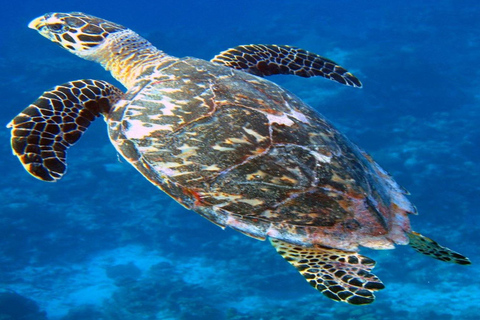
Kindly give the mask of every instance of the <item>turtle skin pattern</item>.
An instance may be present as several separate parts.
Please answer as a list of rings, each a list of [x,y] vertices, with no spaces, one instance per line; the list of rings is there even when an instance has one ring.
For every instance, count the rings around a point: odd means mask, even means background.
[[[308,248],[294,245],[274,239],[270,239],[272,244],[278,252],[302,274],[310,285],[331,299],[357,305],[362,305],[372,303],[375,299],[374,292],[385,287],[379,278],[370,272],[376,264],[374,260],[354,252],[348,252],[336,249],[317,247]]]
[[[110,107],[119,100],[123,92],[105,81],[85,79],[69,82],[55,87],[51,90],[45,92],[34,102],[25,109],[6,126],[13,129],[11,143],[13,150],[27,171],[36,177],[45,181],[54,181],[62,177],[66,170],[66,150],[72,145],[77,142],[95,118],[110,111]]]
[[[332,60],[300,48],[289,46],[254,44],[256,45],[242,45],[227,50],[214,57],[211,61],[254,74],[258,76],[266,76],[278,74],[293,75],[305,77],[321,76],[345,85],[362,88],[361,82],[352,74]]]

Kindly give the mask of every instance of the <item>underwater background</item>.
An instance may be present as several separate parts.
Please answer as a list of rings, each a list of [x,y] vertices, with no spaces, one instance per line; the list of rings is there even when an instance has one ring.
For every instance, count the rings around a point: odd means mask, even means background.
[[[468,267],[448,264],[417,254],[408,245],[385,251],[362,249],[361,253],[378,261],[374,272],[386,285],[372,305],[357,307],[331,301],[315,290],[268,243],[255,240],[228,229],[223,231],[198,215],[183,208],[153,186],[124,161],[120,161],[108,139],[104,122],[98,119],[69,153],[69,173],[58,183],[44,183],[28,175],[11,152],[8,128],[0,129],[0,200],[0,320],[187,319],[263,320],[306,319],[480,319],[480,268],[480,2],[455,0],[399,1],[250,1],[213,0],[207,1],[111,1],[37,1],[4,1],[0,13],[0,94],[2,101],[0,124],[5,125],[44,91],[67,81],[84,78],[101,79],[117,83],[98,65],[81,59],[54,45],[26,26],[30,20],[47,12],[83,11],[129,27],[169,54],[180,57],[193,56],[208,60],[221,51],[240,44],[269,43],[298,46],[334,60],[357,76],[365,84],[363,89],[345,87],[324,79],[307,79],[290,76],[275,76],[268,79],[283,85],[325,116],[353,141],[368,152],[408,190],[420,214],[411,218],[413,228],[470,258],[473,264]]]

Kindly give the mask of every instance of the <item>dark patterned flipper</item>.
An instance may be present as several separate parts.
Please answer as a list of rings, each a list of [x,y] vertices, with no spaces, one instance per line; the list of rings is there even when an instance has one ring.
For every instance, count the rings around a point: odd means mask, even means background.
[[[299,271],[312,286],[331,299],[357,305],[371,304],[375,298],[373,292],[384,288],[383,284],[370,270],[374,268],[376,262],[371,259],[355,253],[340,250],[321,247],[316,247],[308,248],[290,244],[276,239],[270,239],[272,244],[280,255],[281,255]]]
[[[27,171],[36,178],[46,181],[55,181],[61,178],[66,171],[66,150],[77,141],[93,120],[101,114],[107,114],[114,103],[119,100],[123,93],[116,87],[104,81],[90,80],[77,80],[60,85],[45,93],[13,119],[6,127],[12,128],[11,135],[11,143],[14,153],[19,159]]]
[[[351,73],[331,60],[299,48],[287,46],[267,45],[258,44],[256,45],[244,45],[229,49],[214,57],[211,62],[222,64],[226,66],[245,71],[260,76],[265,76],[277,74],[282,74],[295,75],[303,77],[321,76],[348,86],[358,87],[362,87],[361,82]]]
[[[413,231],[408,233],[409,243],[412,248],[418,252],[431,257],[442,261],[456,263],[462,265],[467,265],[471,264],[470,260],[466,257],[448,248],[442,246],[433,240],[420,234]]]

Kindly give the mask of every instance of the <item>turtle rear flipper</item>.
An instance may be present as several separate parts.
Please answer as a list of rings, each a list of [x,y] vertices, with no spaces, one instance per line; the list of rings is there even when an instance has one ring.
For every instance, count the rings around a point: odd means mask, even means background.
[[[12,128],[11,135],[11,143],[14,153],[19,159],[27,171],[36,178],[46,181],[55,181],[61,178],[66,171],[66,150],[76,142],[94,119],[100,115],[108,113],[112,105],[119,100],[123,93],[116,87],[104,81],[92,80],[76,80],[57,86],[52,90],[46,92],[14,118],[6,127]]]
[[[315,247],[309,248],[291,244],[275,239],[270,239],[272,244],[280,255],[281,255],[299,271],[312,286],[331,299],[357,305],[371,304],[375,298],[373,292],[385,288],[380,279],[369,271],[375,267],[375,261],[369,258],[356,253],[322,247]]]
[[[260,76],[266,76],[278,74],[295,75],[305,77],[321,76],[348,86],[358,87],[362,87],[361,83],[355,76],[333,61],[316,54],[303,49],[289,46],[256,44],[254,45],[242,45],[227,50],[214,57],[211,62],[222,64],[226,66],[241,70]]]
[[[412,231],[413,232],[408,233],[409,240],[409,244],[412,248],[418,252],[431,257],[442,261],[456,263],[462,265],[468,265],[472,263],[467,257],[452,250],[448,248],[442,246],[435,241],[416,232]]]

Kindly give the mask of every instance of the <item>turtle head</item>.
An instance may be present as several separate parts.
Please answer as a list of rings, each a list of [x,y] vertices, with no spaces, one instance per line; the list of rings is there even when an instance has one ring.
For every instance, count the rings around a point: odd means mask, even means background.
[[[135,81],[149,65],[158,65],[160,60],[167,56],[133,31],[122,26],[93,16],[78,12],[70,13],[50,13],[37,18],[30,22],[29,27],[36,30],[43,36],[81,58],[98,62],[129,89]]]
[[[89,55],[94,54],[95,48],[101,46],[111,34],[117,33],[128,29],[122,26],[93,16],[78,12],[70,13],[49,13],[35,19],[28,24],[29,28],[37,30],[40,34],[53,42],[58,44],[72,53],[87,59],[89,59]]]

